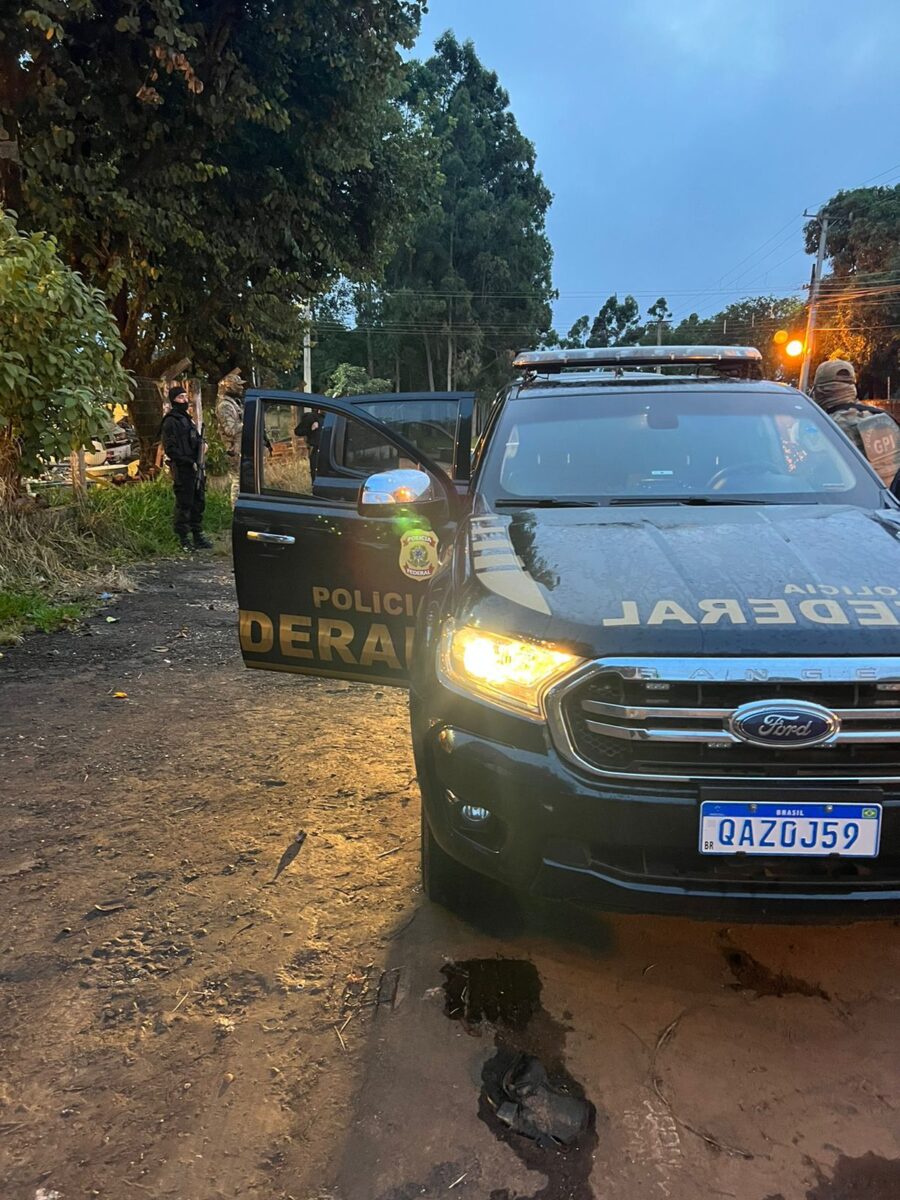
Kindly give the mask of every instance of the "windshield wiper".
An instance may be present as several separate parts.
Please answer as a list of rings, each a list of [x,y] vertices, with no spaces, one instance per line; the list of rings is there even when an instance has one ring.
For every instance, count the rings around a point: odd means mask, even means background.
[[[501,498],[494,502],[496,508],[580,508],[614,506],[661,506],[674,505],[697,506],[747,506],[785,503],[784,501],[758,498],[724,496],[720,497],[700,496],[634,496],[632,497],[613,497],[607,500],[562,499],[549,497],[515,498]],[[803,503],[798,501],[789,503]]]
[[[608,502],[610,506],[655,506],[676,505],[719,506],[742,505],[758,505],[778,502],[761,499],[731,497],[685,496],[640,496],[638,497],[613,497]]]
[[[571,508],[598,507],[601,502],[588,500],[566,499],[560,499],[549,497],[527,498],[517,497],[515,498],[503,498],[495,501],[495,506],[499,508],[503,507],[550,508]]]

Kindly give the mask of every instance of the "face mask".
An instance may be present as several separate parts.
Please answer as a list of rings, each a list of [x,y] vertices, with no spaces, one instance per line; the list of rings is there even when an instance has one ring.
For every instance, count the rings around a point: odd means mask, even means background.
[[[857,395],[855,383],[848,380],[835,379],[824,383],[817,384],[814,389],[814,398],[827,410],[838,405],[855,402]]]

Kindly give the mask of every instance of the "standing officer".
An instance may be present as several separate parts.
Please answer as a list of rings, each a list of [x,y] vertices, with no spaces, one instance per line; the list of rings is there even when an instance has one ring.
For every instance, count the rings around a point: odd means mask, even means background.
[[[324,413],[316,408],[310,410],[304,410],[300,420],[295,429],[295,436],[304,438],[306,442],[310,469],[311,481],[315,481],[322,427],[324,420]]]
[[[900,482],[900,429],[890,415],[877,407],[865,404],[858,399],[855,372],[852,363],[844,360],[829,360],[820,364],[815,374],[812,397],[832,418],[869,461],[887,487],[897,493]]]
[[[205,481],[202,464],[203,454],[202,437],[189,413],[187,392],[182,386],[170,388],[168,398],[172,409],[164,417],[161,428],[161,440],[172,471],[175,501],[174,528],[183,551],[190,552],[195,548],[210,549],[213,544],[203,533],[202,524],[205,505]],[[189,532],[193,538],[193,545],[189,538]]]
[[[216,411],[220,431],[228,458],[228,470],[232,507],[235,503],[239,492],[240,453],[243,419],[243,403],[244,383],[239,370],[235,369],[227,374],[219,383]]]

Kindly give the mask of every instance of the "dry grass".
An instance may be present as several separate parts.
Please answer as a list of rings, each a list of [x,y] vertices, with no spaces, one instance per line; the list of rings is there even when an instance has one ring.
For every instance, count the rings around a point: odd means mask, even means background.
[[[89,608],[100,592],[130,590],[132,585],[125,568],[130,563],[177,551],[177,542],[172,527],[172,494],[169,482],[163,479],[151,483],[92,491],[83,503],[63,503],[47,509],[0,515],[0,644],[20,641],[23,633],[35,629],[50,631],[72,621]],[[230,527],[231,513],[228,495],[216,487],[207,494],[207,530],[220,534]]]
[[[0,591],[17,590],[44,590],[62,595],[88,587],[94,582],[103,583],[114,569],[113,560],[118,557],[86,530],[75,505],[19,514],[0,514]]]

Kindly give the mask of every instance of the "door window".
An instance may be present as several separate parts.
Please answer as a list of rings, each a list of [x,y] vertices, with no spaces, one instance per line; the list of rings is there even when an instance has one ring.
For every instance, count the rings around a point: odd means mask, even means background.
[[[262,441],[260,465],[261,486],[264,493],[303,497],[312,496],[320,429],[325,416],[316,410],[291,402],[271,400],[262,402]]]
[[[261,403],[262,443],[259,449],[259,470],[262,493],[275,496],[328,499],[355,504],[362,480],[371,475],[400,468],[417,468],[417,463],[402,453],[379,432],[350,418],[338,417],[292,401],[263,399]],[[383,419],[379,406],[374,406],[376,419]]]
[[[357,407],[385,424],[403,437],[450,475],[454,477],[460,406],[457,398],[388,400],[357,402]],[[397,450],[365,426],[348,426],[342,445],[336,455],[338,464],[346,469],[366,474],[412,464],[404,461]]]

